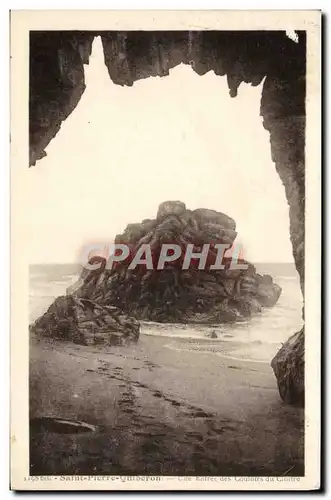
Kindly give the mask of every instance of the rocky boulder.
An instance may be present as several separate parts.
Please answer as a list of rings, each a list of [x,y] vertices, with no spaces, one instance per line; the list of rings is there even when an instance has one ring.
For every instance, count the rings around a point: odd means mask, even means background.
[[[305,392],[305,356],[304,329],[303,329],[291,336],[287,342],[282,347],[273,359],[271,363],[273,369],[276,377],[281,398],[287,403],[303,407],[305,398],[304,396]]]
[[[121,262],[113,262],[111,266],[106,265],[106,260],[99,268],[92,270],[84,270],[77,285],[71,289],[77,297],[90,299],[101,306],[113,305],[139,320],[149,320],[161,322],[204,323],[215,323],[239,321],[259,312],[264,308],[274,306],[281,294],[281,288],[275,284],[270,276],[262,276],[257,273],[253,265],[240,258],[236,264],[245,264],[245,269],[239,269],[232,266],[233,262],[229,256],[222,259],[223,269],[213,269],[217,256],[217,244],[225,244],[232,247],[237,235],[235,221],[225,214],[209,209],[188,210],[182,201],[167,201],[160,205],[155,219],[146,219],[140,223],[129,224],[121,235],[116,236],[115,243],[127,245],[130,249],[129,256]],[[183,250],[181,256],[172,262],[166,262],[163,270],[157,269],[156,263],[158,262],[163,244],[175,244]],[[190,244],[195,252],[201,252],[204,244],[210,244],[204,268],[199,269],[199,260],[192,258],[189,269],[183,269],[185,251]],[[146,265],[137,265],[133,270],[129,267],[138,251],[146,244],[150,247],[154,267],[149,270]]]
[[[88,299],[78,298],[71,295],[58,297],[49,308],[44,315],[37,319],[30,329],[32,333],[39,337],[46,337],[74,342],[75,343],[85,345],[122,345],[132,341],[136,342],[139,337],[139,331],[140,327],[139,322],[134,319],[129,317],[116,307],[104,305],[102,306]]]

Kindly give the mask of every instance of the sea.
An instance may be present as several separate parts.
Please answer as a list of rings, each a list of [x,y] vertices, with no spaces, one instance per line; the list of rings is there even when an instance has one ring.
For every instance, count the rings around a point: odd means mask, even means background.
[[[179,350],[193,350],[198,353],[213,353],[219,356],[233,359],[264,363],[269,363],[282,345],[292,334],[300,329],[303,325],[302,310],[303,305],[299,277],[294,265],[290,263],[254,264],[258,272],[262,274],[270,274],[275,282],[282,287],[282,293],[276,305],[271,308],[265,308],[262,312],[243,322],[231,324],[213,325],[191,325],[145,322],[141,323],[141,335],[165,337],[169,339],[168,348]],[[29,267],[29,322],[31,323],[46,311],[56,297],[66,294],[68,288],[76,282],[81,271],[81,267],[74,264],[36,264]],[[217,334],[217,338],[210,338],[211,334]]]

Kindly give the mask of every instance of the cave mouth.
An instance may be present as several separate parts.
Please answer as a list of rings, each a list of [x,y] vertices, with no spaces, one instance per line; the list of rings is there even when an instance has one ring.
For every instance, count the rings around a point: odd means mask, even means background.
[[[116,85],[108,77],[100,36],[93,41],[89,65],[85,65],[86,90],[76,108],[62,125],[61,129],[47,148],[47,156],[38,162],[38,172],[42,167],[42,176],[31,170],[31,195],[32,217],[42,238],[35,233],[33,250],[46,253],[43,246],[53,250],[53,260],[77,260],[77,255],[65,255],[66,247],[106,242],[110,243],[116,234],[121,233],[128,223],[137,222],[155,215],[158,206],[162,201],[180,199],[191,209],[202,207],[214,209],[227,214],[236,220],[238,235],[235,243],[242,245],[245,258],[253,262],[292,263],[293,259],[289,235],[289,221],[288,208],[283,187],[270,156],[269,134],[264,128],[259,113],[262,85],[253,87],[242,82],[236,100],[229,97],[226,77],[217,76],[211,71],[201,77],[187,65],[182,64],[172,69],[168,77],[142,79],[130,87]],[[52,188],[57,183],[62,184],[61,201],[63,210],[59,213],[47,208],[56,205],[58,196]],[[47,255],[33,257],[32,262],[46,261]],[[57,228],[57,237],[49,227]],[[56,238],[63,243],[57,249]],[[39,210],[42,205],[48,216]],[[44,237],[46,231],[50,239]]]
[[[97,36],[101,36],[104,54],[104,61],[111,81],[117,85],[131,86],[136,82],[152,76],[165,76],[181,64],[190,65],[197,75],[206,75],[212,71],[221,78],[225,75],[231,98],[240,95],[245,82],[257,87],[263,82],[260,109],[263,125],[270,135],[271,158],[283,185],[289,206],[290,236],[295,264],[300,277],[301,292],[304,292],[305,185],[306,73],[306,31],[297,31],[287,36],[284,31],[177,31],[49,32],[30,32],[30,115],[29,119],[30,155],[30,166],[45,156],[45,149],[72,112],[85,92],[84,64],[88,64],[93,40]],[[299,390],[301,402],[304,388],[304,334],[303,330],[285,344],[273,361],[272,365],[278,381],[281,397],[287,401],[293,400],[294,386]],[[66,235],[68,242],[77,218],[70,223],[71,210],[67,210],[69,230]],[[77,187],[81,184],[81,174],[76,170]],[[290,366],[290,371],[283,376],[286,366]],[[85,200],[88,205],[90,197],[88,192]],[[276,226],[279,222],[274,218],[273,222]],[[94,221],[100,220],[96,214]],[[277,324],[279,330],[284,326]]]

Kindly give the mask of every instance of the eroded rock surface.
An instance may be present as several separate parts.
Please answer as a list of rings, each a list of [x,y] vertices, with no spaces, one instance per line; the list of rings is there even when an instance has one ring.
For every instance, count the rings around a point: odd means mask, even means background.
[[[229,256],[221,261],[225,269],[213,270],[217,255],[216,243],[232,246],[237,234],[235,221],[226,215],[209,209],[188,210],[181,201],[167,201],[160,205],[155,219],[149,219],[137,224],[129,224],[123,234],[116,236],[115,243],[127,245],[130,249],[130,255],[125,261],[112,263],[112,267],[103,265],[98,270],[84,271],[74,293],[78,297],[88,298],[101,305],[114,305],[137,319],[163,322],[204,323],[231,322],[241,320],[261,311],[263,307],[272,307],[277,301],[282,289],[268,276],[262,276],[257,273],[253,265],[243,260],[238,260],[238,264],[245,264],[247,268],[243,270],[231,268],[234,262]],[[156,269],[163,244],[177,244],[183,252],[175,261],[165,263],[163,270]],[[199,270],[199,259],[192,259],[188,269],[183,269],[186,248],[191,244],[195,252],[201,252],[204,243],[210,245],[205,267]],[[151,248],[153,269],[148,269],[146,264],[139,264],[133,269],[128,268],[144,243]]]
[[[305,367],[305,356],[304,328],[290,337],[288,341],[284,344],[273,359],[271,364],[277,380],[280,395],[285,402],[300,406],[304,406],[305,396],[305,379],[304,375]]]
[[[125,315],[116,307],[103,305],[99,305],[90,300],[77,298],[72,295],[58,297],[42,317],[36,320],[34,324],[30,327],[32,332],[38,336],[70,341],[78,344],[89,345],[122,345],[128,342],[138,340],[140,326],[138,321]]]

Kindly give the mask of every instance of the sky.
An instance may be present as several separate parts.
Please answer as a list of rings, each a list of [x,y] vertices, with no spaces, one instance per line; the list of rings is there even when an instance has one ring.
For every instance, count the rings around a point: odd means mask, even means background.
[[[212,71],[200,77],[189,66],[181,65],[171,70],[168,77],[153,77],[135,82],[133,87],[123,87],[113,84],[104,65],[101,40],[97,37],[93,43],[91,61],[85,67],[86,89],[76,108],[63,124],[59,132],[46,149],[47,156],[27,171],[30,218],[28,254],[30,263],[51,263],[77,262],[88,245],[111,244],[115,235],[122,232],[128,223],[140,222],[145,218],[154,218],[159,204],[166,200],[182,200],[189,209],[208,208],[220,211],[235,219],[238,233],[237,242],[243,246],[244,257],[253,263],[266,262],[294,262],[289,237],[289,212],[284,189],[271,158],[269,134],[263,127],[259,111],[262,85],[255,87],[242,83],[236,98],[230,98],[225,77],[216,76]]]

